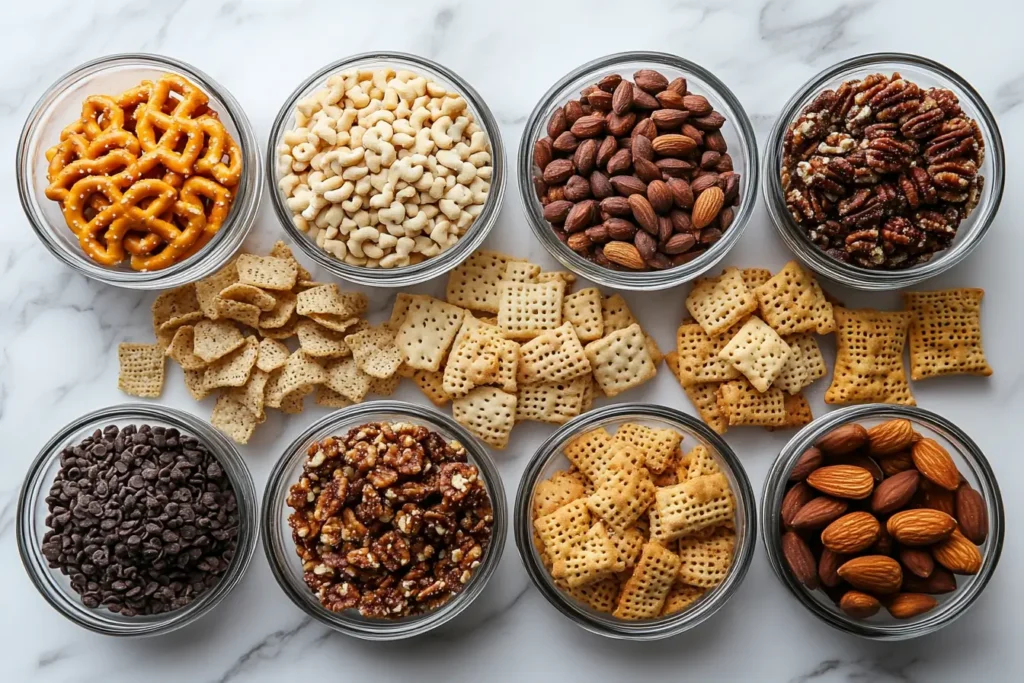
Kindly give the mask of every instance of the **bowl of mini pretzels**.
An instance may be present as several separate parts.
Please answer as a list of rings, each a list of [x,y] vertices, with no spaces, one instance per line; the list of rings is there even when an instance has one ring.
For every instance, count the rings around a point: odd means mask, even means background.
[[[134,289],[162,289],[192,282],[217,271],[232,257],[253,224],[262,189],[262,166],[253,131],[238,102],[208,75],[182,62],[158,55],[124,54],[105,57],[83,64],[57,80],[33,107],[20,136],[17,155],[19,196],[31,226],[46,248],[65,264],[81,274],[104,283]]]

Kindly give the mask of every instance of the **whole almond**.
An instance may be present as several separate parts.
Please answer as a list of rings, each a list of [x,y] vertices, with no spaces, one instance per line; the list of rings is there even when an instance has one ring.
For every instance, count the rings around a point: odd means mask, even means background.
[[[627,113],[631,108],[633,104],[633,88],[631,83],[625,80],[621,80],[615,88],[612,100],[612,110],[617,114],[621,115]]]
[[[905,572],[902,591],[932,594],[943,594],[953,592],[957,588],[955,577],[952,573],[943,567],[937,565],[930,576],[924,579]]]
[[[647,198],[655,212],[658,214],[665,214],[672,208],[674,199],[671,191],[666,183],[660,179],[649,181],[647,191]]]
[[[679,128],[685,123],[689,116],[688,112],[670,108],[654,110],[650,118],[659,130],[675,130]]]
[[[704,116],[713,112],[713,107],[705,97],[700,95],[691,95],[685,95],[682,99],[683,107],[690,112],[694,116]]]
[[[977,547],[956,528],[948,538],[932,546],[931,551],[936,561],[954,574],[977,574],[983,564],[983,558]]]
[[[629,173],[628,172],[632,166],[632,157],[629,149],[620,149],[611,157],[606,166],[607,173],[612,176],[619,174]]]
[[[848,508],[848,502],[826,496],[819,496],[807,502],[792,516],[789,526],[799,531],[810,531],[824,528],[844,514]]]
[[[964,482],[958,487],[955,497],[955,517],[964,536],[977,545],[983,544],[987,537],[989,526],[987,510],[984,500],[980,493],[971,487],[968,483]]]
[[[655,160],[655,163],[661,171],[666,180],[670,178],[685,178],[692,170],[694,165],[689,162],[681,159],[669,158],[663,158]]]
[[[661,106],[666,109],[675,110],[685,110],[683,95],[672,90],[667,89],[656,94],[656,98]]]
[[[607,135],[601,142],[598,149],[595,161],[597,167],[604,168],[608,162],[618,149],[618,143],[616,139],[613,135]]]
[[[687,83],[686,78],[678,77],[669,82],[666,89],[675,92],[681,96],[687,94]]]
[[[704,145],[704,131],[701,130],[692,125],[692,124],[688,122],[683,124],[680,130],[680,133],[692,139],[697,145],[702,146]]]
[[[853,465],[868,470],[872,475],[876,484],[882,481],[885,477],[884,473],[877,462],[872,458],[858,452],[830,457],[830,463]]]
[[[613,95],[603,90],[599,89],[591,92],[587,97],[587,101],[593,111],[607,112],[612,110],[613,99]]]
[[[722,156],[720,153],[710,150],[705,150],[701,156],[700,162],[699,164],[702,169],[707,170],[714,170],[717,166]]]
[[[610,239],[607,228],[602,222],[586,229],[584,232],[593,244],[602,244]]]
[[[909,447],[913,441],[914,435],[913,424],[907,419],[892,419],[873,426],[867,430],[869,451],[872,455],[881,456],[891,455],[904,450]]]
[[[863,555],[849,560],[838,568],[838,575],[855,588],[876,595],[884,595],[898,592],[902,582],[902,570],[898,562],[891,558],[883,555]]]
[[[636,174],[644,183],[649,183],[656,180],[660,181],[662,178],[662,173],[656,164],[648,159],[640,158],[634,158],[633,165]],[[634,139],[644,140],[648,140],[642,136]]]
[[[681,254],[693,248],[696,243],[696,241],[692,234],[688,233],[676,233],[669,238],[665,243],[663,249],[664,253],[671,255]],[[670,218],[668,223],[672,225]]]
[[[830,523],[821,534],[821,541],[826,548],[840,554],[854,554],[867,549],[873,545],[879,536],[881,526],[877,519],[868,512],[857,511],[846,514]]]
[[[597,82],[597,87],[611,94],[624,79],[618,74],[610,74],[603,77]]]
[[[643,194],[631,194],[628,199],[635,222],[644,230],[649,233],[654,234],[658,234],[658,220],[654,209],[650,201]]]
[[[579,139],[574,134],[569,131],[565,131],[556,138],[554,140],[552,144],[554,150],[564,153],[573,153],[580,143]]]
[[[576,150],[573,156],[574,165],[578,174],[582,176],[589,176],[591,172],[595,170],[596,166],[596,157],[599,143],[594,139],[587,139],[582,142]]]
[[[956,528],[956,520],[940,511],[923,508],[906,510],[896,513],[887,520],[887,529],[896,541],[905,546],[925,546],[933,544],[948,538]]]
[[[578,138],[591,138],[601,134],[604,132],[606,121],[605,116],[597,114],[582,116],[571,125],[570,132]]]
[[[693,234],[695,238],[699,236],[699,230],[695,235],[693,229],[690,214],[685,211],[677,209],[673,209],[669,215],[674,227],[675,231],[679,233]]]
[[[804,482],[800,482],[790,488],[784,497],[780,507],[780,516],[783,523],[786,527],[791,526],[792,521],[801,508],[817,496],[815,491]]]
[[[617,175],[610,178],[610,182],[617,192],[625,197],[635,194],[645,194],[647,186],[645,182],[634,176],[622,175]]]
[[[634,73],[634,81],[637,86],[648,93],[655,94],[667,88],[668,84],[668,79],[660,73],[651,69],[641,69]]]
[[[572,100],[564,104],[563,111],[566,119],[567,125],[571,127],[576,121],[584,115],[584,111],[581,102]],[[594,92],[598,90],[596,87],[588,89],[589,91]]]
[[[534,163],[542,172],[553,159],[552,139],[545,137],[536,141],[534,145]]]
[[[565,199],[574,202],[580,202],[591,197],[591,189],[589,181],[579,175],[573,175],[568,180],[563,190]]]
[[[554,111],[547,125],[547,135],[553,140],[567,130],[569,125],[567,121],[563,110],[560,108]]]
[[[705,172],[691,181],[691,188],[694,194],[698,195],[710,188],[718,185],[719,178],[717,174],[713,172]]]
[[[920,483],[918,492],[911,504],[912,507],[918,507],[936,510],[943,512],[951,516],[955,516],[955,493],[939,486],[929,480],[922,478]]]
[[[648,138],[649,140],[653,140],[658,134],[657,128],[650,118],[646,118],[637,122],[631,133],[633,137],[639,136]]]
[[[891,477],[901,472],[914,469],[913,461],[909,450],[892,455],[878,458],[879,465],[885,475]]]
[[[796,533],[791,530],[782,535],[781,544],[782,554],[795,578],[806,587],[814,591],[818,586],[817,566],[813,555],[804,540]]]
[[[652,140],[653,147],[656,153],[661,156],[672,157],[678,157],[687,155],[697,147],[697,143],[692,139],[684,135],[672,133],[668,134],[659,135]]]
[[[871,509],[878,515],[888,515],[905,507],[910,501],[917,491],[921,475],[915,470],[907,470],[885,479],[876,487],[871,500]]]
[[[725,117],[714,111],[705,116],[693,117],[689,119],[696,128],[706,131],[711,131],[719,129],[725,124]]]
[[[565,200],[549,202],[544,208],[543,213],[545,220],[555,224],[560,224],[564,222],[573,206],[573,202]]]
[[[577,252],[585,252],[592,246],[593,242],[586,232],[579,232],[569,235],[566,243],[569,248]]]
[[[653,162],[654,156],[654,152],[652,143],[650,139],[641,135],[634,135],[630,141],[630,147],[633,160],[643,159]]]
[[[657,237],[659,245],[662,249],[662,253],[666,253],[663,248],[674,235],[674,227],[670,218],[666,215],[660,215],[658,219],[659,223],[659,232]]]
[[[935,568],[934,559],[929,551],[916,548],[902,548],[899,552],[899,560],[905,569],[915,576],[922,578],[927,578],[931,575]]]
[[[803,453],[790,471],[788,481],[801,481],[807,478],[810,473],[822,465],[823,461],[823,456],[821,450],[812,446]]]
[[[689,183],[685,180],[677,178],[669,178],[666,183],[673,196],[673,200],[676,206],[682,209],[692,209],[694,202],[694,195]]]
[[[719,214],[719,222],[720,228],[724,231],[730,226],[735,217],[734,210],[730,207],[726,207],[721,210]]]
[[[911,453],[915,466],[923,476],[935,484],[949,491],[954,491],[958,488],[960,481],[960,476],[955,464],[947,451],[933,439],[924,438],[913,443]]]
[[[714,169],[721,174],[734,171],[734,166],[732,158],[727,152],[720,155],[718,163],[715,165]],[[721,133],[718,131],[714,131],[714,133]]]
[[[853,452],[865,444],[868,439],[868,434],[866,429],[858,423],[849,423],[832,430],[817,441],[816,446],[830,455],[841,455]]]
[[[636,124],[636,116],[634,112],[630,111],[625,114],[620,115],[613,112],[607,115],[606,122],[606,127],[609,133],[617,137],[627,136]]]
[[[934,598],[928,595],[919,593],[900,593],[890,598],[886,603],[886,607],[890,614],[897,619],[909,619],[925,613],[936,607],[938,603]]]
[[[543,172],[543,181],[549,185],[554,185],[563,183],[574,174],[574,168],[571,160],[567,159],[555,159],[549,163]]]
[[[644,262],[648,265],[657,251],[657,240],[649,233],[645,231],[638,231],[634,237],[634,245]]]
[[[876,614],[881,609],[881,604],[879,600],[871,595],[860,591],[850,590],[845,593],[840,600],[839,606],[842,611],[851,617],[857,619],[867,619]]]
[[[692,212],[691,218],[694,228],[701,229],[710,226],[715,219],[722,208],[724,203],[724,195],[721,189],[717,187],[712,187],[697,195]]]
[[[614,188],[611,184],[609,179],[605,174],[595,169],[589,176],[589,181],[591,193],[595,199],[602,200],[612,197],[615,192]]]
[[[878,541],[874,545],[871,549],[871,554],[875,554],[892,556],[895,548],[895,542],[885,526],[883,525],[880,530]]]
[[[632,270],[642,270],[645,266],[645,262],[641,257],[637,249],[633,244],[618,240],[605,243],[602,251],[605,257],[611,262]]]
[[[807,481],[811,486],[822,492],[839,498],[856,499],[864,499],[871,495],[874,487],[874,480],[871,473],[864,468],[848,465],[829,465],[817,469],[808,476]]]
[[[600,201],[600,208],[602,212],[615,216],[631,216],[632,212],[628,202],[628,198],[624,196],[610,196]]]
[[[818,575],[820,583],[824,586],[834,588],[838,586],[842,581],[837,572],[838,568],[848,559],[846,556],[836,553],[829,549],[824,548],[818,562]]]
[[[609,239],[622,241],[631,242],[636,234],[638,229],[636,225],[627,220],[619,218],[609,218],[604,223],[609,235]]]

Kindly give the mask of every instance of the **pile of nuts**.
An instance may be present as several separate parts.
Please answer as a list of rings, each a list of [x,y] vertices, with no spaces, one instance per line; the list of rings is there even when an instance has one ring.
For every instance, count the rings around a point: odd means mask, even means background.
[[[856,619],[872,618],[883,605],[895,619],[909,619],[927,612],[939,605],[934,596],[956,590],[955,575],[978,574],[984,561],[979,548],[988,536],[987,508],[983,497],[964,480],[948,452],[936,441],[916,433],[910,420],[894,419],[866,428],[858,423],[848,423],[827,434],[801,456],[789,474],[791,485],[781,505],[783,556],[794,577],[811,591],[821,587],[846,615]]]
[[[635,72],[632,81],[613,73],[581,91],[581,97],[555,110],[547,126],[547,136],[535,142],[533,161],[538,173],[535,183],[545,219],[551,224],[557,237],[580,255],[604,267],[639,271],[668,269],[693,260],[719,239],[732,222],[739,198],[740,176],[736,174],[721,130],[726,120],[704,96],[690,93],[685,78],[669,79],[655,70],[645,69]]]
[[[333,256],[350,265],[371,268],[394,268],[415,264],[449,249],[462,237],[482,211],[487,200],[492,172],[489,136],[478,126],[465,98],[421,74],[382,68],[373,70],[352,70],[330,76],[324,87],[297,103],[294,128],[286,131],[278,151],[279,189],[283,192],[295,226]]]
[[[910,267],[927,261],[951,245],[960,224],[978,204],[985,179],[979,174],[984,158],[985,144],[977,122],[964,113],[955,94],[946,88],[923,88],[895,73],[890,76],[874,74],[819,93],[786,130],[780,176],[786,204],[794,220],[806,231],[812,242],[834,259],[866,268],[891,270]]]
[[[345,437],[329,437],[309,447],[301,479],[290,488],[287,504],[294,509],[289,519],[296,550],[303,563],[304,580],[326,609],[336,612],[357,608],[365,618],[392,619],[430,612],[463,590],[479,565],[491,541],[493,516],[490,498],[476,466],[467,463],[465,447],[421,426],[404,423],[369,423],[350,429]]]

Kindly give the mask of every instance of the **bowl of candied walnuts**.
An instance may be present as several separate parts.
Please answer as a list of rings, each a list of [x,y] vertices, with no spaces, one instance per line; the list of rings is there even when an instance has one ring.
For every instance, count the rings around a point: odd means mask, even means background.
[[[87,277],[112,285],[136,289],[163,289],[194,282],[218,270],[233,256],[253,224],[262,191],[262,165],[257,142],[246,115],[230,93],[204,73],[183,62],[158,55],[120,53],[84,63],[59,79],[44,93],[27,118],[17,147],[18,192],[28,221],[45,247],[65,264]]]
[[[978,92],[963,78],[941,64],[910,54],[876,53],[845,60],[813,77],[787,102],[771,134],[764,160],[763,187],[767,208],[783,240],[807,266],[838,283],[865,290],[895,289],[919,283],[961,262],[983,239],[994,219],[1002,197],[1005,172],[1004,150],[996,120]]]
[[[481,594],[499,562],[506,534],[506,506],[500,476],[482,446],[458,424],[439,413],[398,401],[380,401],[339,410],[315,423],[293,442],[270,474],[262,509],[263,542],[275,577],[289,598],[309,615],[332,629],[367,640],[393,640],[422,634],[454,618]]]

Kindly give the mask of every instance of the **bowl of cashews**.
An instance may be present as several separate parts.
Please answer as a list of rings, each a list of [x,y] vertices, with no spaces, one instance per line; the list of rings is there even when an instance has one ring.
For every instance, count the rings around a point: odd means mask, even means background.
[[[426,58],[400,53],[366,53],[331,63],[304,80],[284,103],[272,127],[267,153],[272,204],[281,222],[307,256],[340,279],[365,285],[397,287],[415,284],[448,272],[478,248],[496,221],[504,193],[504,150],[495,119],[478,93],[458,75]]]
[[[17,154],[19,195],[30,224],[45,247],[62,262],[87,277],[109,284],[132,289],[165,289],[197,281],[223,267],[235,253],[252,227],[263,189],[261,156],[250,124],[236,99],[210,77],[186,63],[158,55],[121,53],[90,61],[65,74],[46,90],[29,115],[20,137]]]

